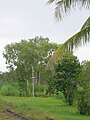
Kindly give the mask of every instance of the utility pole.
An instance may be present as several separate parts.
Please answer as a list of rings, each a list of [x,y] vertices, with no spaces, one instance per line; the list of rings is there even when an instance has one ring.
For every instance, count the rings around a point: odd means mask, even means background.
[[[32,67],[32,91],[33,99],[35,97],[34,84],[35,80],[34,73],[33,65]]]

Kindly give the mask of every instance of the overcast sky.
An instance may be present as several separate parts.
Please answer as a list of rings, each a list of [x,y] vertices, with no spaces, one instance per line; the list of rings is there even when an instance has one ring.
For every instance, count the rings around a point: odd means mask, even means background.
[[[2,57],[2,51],[4,50],[4,46],[9,43],[16,42],[20,41],[22,39],[26,39],[33,38],[36,36],[40,36],[47,37],[49,38],[51,42],[62,43],[74,34],[79,31],[81,27],[85,21],[90,15],[90,11],[88,10],[80,10],[82,11],[76,10],[72,12],[67,16],[66,16],[64,20],[60,22],[56,22],[54,16],[54,6],[52,5],[45,5],[47,1],[48,0],[0,0],[0,57],[0,71],[5,71],[5,61]],[[78,58],[81,60],[79,61],[86,59],[90,59],[90,47],[88,46],[81,48],[76,51],[75,55],[78,55]]]

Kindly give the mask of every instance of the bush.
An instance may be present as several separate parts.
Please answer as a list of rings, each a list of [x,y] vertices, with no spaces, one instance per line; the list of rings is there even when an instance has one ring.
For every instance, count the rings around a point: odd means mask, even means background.
[[[1,95],[8,96],[19,96],[19,91],[18,84],[14,82],[6,82],[2,83],[2,84],[0,88],[0,91]]]
[[[27,83],[21,82],[20,81],[18,85],[18,82],[13,82],[9,81],[7,82],[0,83],[0,94],[6,96],[20,96],[21,98],[21,96],[25,97],[26,96],[32,96],[32,84],[29,84],[29,85],[27,88],[25,84]],[[34,88],[35,92],[35,96],[37,97],[41,97],[44,96],[45,93],[47,88],[47,85],[35,85],[35,90]]]
[[[40,97],[44,96],[46,92],[47,86],[48,85],[35,85],[35,96]]]
[[[62,92],[59,91],[58,94],[53,95],[56,97],[54,98],[60,99],[64,100],[62,101],[65,102],[64,96]]]
[[[79,93],[78,107],[79,113],[83,115],[90,115],[90,86],[89,88],[81,90]]]

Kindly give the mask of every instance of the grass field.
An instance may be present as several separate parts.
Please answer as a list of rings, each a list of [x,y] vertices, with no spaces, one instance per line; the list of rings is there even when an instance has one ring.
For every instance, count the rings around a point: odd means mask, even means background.
[[[72,106],[67,106],[62,100],[55,98],[35,98],[23,97],[25,98],[18,97],[14,97],[0,96],[0,112],[2,116],[2,111],[4,111],[6,109],[11,109],[11,110],[21,114],[27,117],[32,119],[33,120],[47,120],[47,117],[54,118],[52,119],[59,120],[90,120],[90,116],[86,116],[80,115],[79,114],[77,110],[77,107],[75,105],[71,107]],[[1,119],[4,120],[6,119]],[[11,120],[13,120],[12,118]]]

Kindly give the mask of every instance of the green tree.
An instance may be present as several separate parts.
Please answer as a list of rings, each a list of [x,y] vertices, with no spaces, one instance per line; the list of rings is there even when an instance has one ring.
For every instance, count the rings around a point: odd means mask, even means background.
[[[58,93],[58,91],[61,91],[63,93],[65,100],[68,104],[68,105],[72,105],[75,95],[77,89],[78,77],[80,70],[80,64],[77,58],[77,57],[74,56],[70,53],[66,53],[68,54],[63,55],[62,59],[58,61],[55,67],[55,70],[54,81],[51,81],[52,84],[53,82],[54,87]]]
[[[8,72],[4,72],[0,73],[0,80],[1,82],[10,81],[16,81],[16,71],[12,71]]]
[[[83,61],[81,64],[81,71],[79,77],[80,81],[79,79],[79,85],[84,88],[88,88],[87,87],[90,83],[90,78],[89,80],[90,76],[90,72],[89,74],[90,70],[90,61]]]
[[[22,40],[21,42],[17,43],[13,43],[6,46],[5,45],[5,50],[3,54],[6,59],[7,68],[8,68],[10,72],[15,70],[16,71],[16,75],[19,82],[20,88],[21,91],[24,88],[24,92],[25,90],[27,94],[27,89],[28,83],[32,83],[32,79],[31,76],[32,78],[31,72],[32,74],[32,66],[34,67],[35,75],[35,83],[41,84],[41,83],[43,84],[44,82],[44,85],[46,80],[47,82],[48,76],[45,74],[47,73],[46,66],[47,63],[53,53],[58,47],[58,45],[54,43],[50,43],[48,38],[39,37],[35,37],[35,38],[27,40]],[[23,86],[22,84],[24,84],[24,87]],[[25,89],[26,87],[26,91]]]

